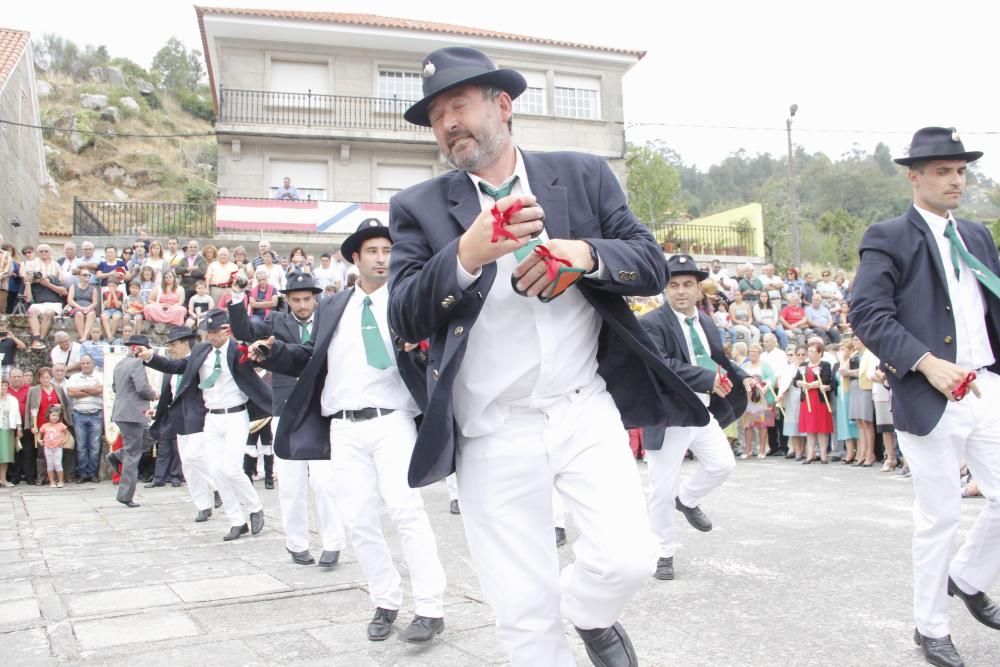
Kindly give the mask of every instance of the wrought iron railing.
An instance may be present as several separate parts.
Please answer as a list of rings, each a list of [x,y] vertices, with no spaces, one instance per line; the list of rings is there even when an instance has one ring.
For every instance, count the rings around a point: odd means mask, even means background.
[[[695,255],[750,256],[763,256],[757,247],[755,229],[747,227],[727,227],[678,223],[659,223],[648,226],[666,253],[683,253]]]
[[[73,215],[73,234],[83,236],[133,236],[144,230],[153,238],[164,238],[170,236],[185,236],[201,238],[213,237],[215,226],[215,203],[187,203],[120,201],[87,201],[74,198]]]
[[[324,128],[430,132],[427,128],[408,123],[403,117],[404,112],[413,102],[399,99],[315,94],[311,92],[301,93],[236,89],[220,87],[219,104],[219,123],[252,124]]]

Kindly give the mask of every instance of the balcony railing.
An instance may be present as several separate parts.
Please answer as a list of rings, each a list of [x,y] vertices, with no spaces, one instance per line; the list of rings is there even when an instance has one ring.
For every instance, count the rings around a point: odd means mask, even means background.
[[[380,98],[299,93],[220,88],[219,107],[219,123],[272,125],[317,128],[429,132],[429,128],[413,125],[404,120],[403,113],[411,105],[411,101],[392,98]]]
[[[214,203],[139,202],[133,201],[87,201],[74,198],[73,215],[73,234],[83,236],[137,236],[140,229],[144,230],[153,238],[166,238],[170,236],[184,236],[210,239],[214,234],[216,216]]]
[[[755,231],[753,228],[667,223],[648,225],[651,231],[666,253],[682,253],[696,255],[745,256],[757,257],[762,255],[757,247]]]

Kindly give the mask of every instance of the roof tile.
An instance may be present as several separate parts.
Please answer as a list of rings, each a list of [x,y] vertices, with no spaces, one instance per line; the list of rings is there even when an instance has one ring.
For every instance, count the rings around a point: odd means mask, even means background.
[[[0,28],[0,87],[4,84],[18,62],[29,42],[30,36],[28,32],[4,28]]]

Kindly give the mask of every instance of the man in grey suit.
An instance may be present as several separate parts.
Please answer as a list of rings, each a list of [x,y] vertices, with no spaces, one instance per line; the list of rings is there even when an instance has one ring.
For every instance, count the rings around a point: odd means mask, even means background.
[[[117,500],[131,509],[140,505],[133,500],[137,482],[139,462],[143,452],[151,447],[152,441],[148,428],[148,413],[151,401],[159,396],[149,383],[143,361],[133,356],[128,356],[115,366],[113,377],[113,389],[115,393],[115,401],[112,413],[112,419],[121,431],[123,445],[121,450],[109,453],[107,458],[113,469],[121,464],[121,478],[117,493]],[[124,342],[128,346],[138,345],[147,348],[151,346],[148,336],[134,335]]]

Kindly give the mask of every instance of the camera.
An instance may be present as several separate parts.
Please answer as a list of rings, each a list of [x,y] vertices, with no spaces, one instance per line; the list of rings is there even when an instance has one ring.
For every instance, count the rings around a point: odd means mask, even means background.
[[[245,289],[248,284],[248,280],[243,274],[238,274],[234,281],[236,286],[240,289]]]
[[[32,282],[37,282],[41,281],[44,277],[44,274],[40,271],[36,271],[32,273],[31,278]]]

